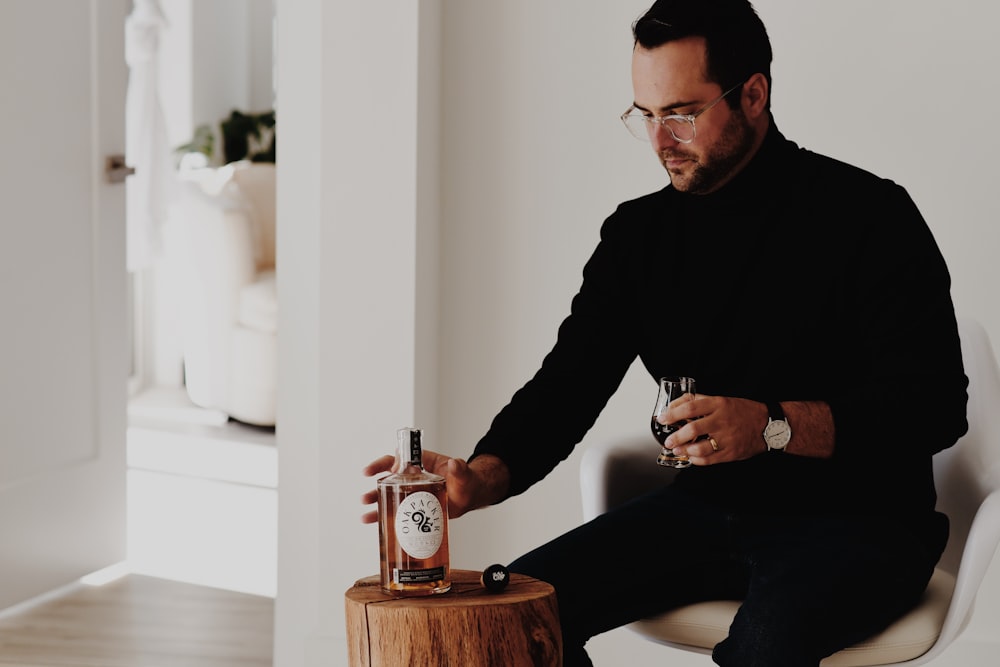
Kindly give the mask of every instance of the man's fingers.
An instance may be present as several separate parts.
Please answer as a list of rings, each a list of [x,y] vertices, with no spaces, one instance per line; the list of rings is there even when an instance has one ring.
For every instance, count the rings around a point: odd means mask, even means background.
[[[450,518],[457,518],[470,508],[472,498],[477,482],[476,475],[464,459],[452,458],[425,449],[423,461],[426,470],[445,476],[448,481],[449,513]],[[394,455],[385,455],[368,464],[363,470],[364,474],[370,477],[392,471],[396,460]],[[379,491],[375,489],[364,493],[361,497],[362,504],[369,505],[377,503],[379,498]],[[375,523],[379,520],[377,511],[368,511],[361,516],[363,523]]]
[[[448,461],[447,468],[447,474],[455,479],[460,483],[466,481],[470,474],[468,469],[468,465],[464,460],[457,458],[453,458]]]
[[[373,476],[391,470],[395,461],[395,455],[385,455],[368,464],[362,471],[365,476]]]
[[[377,489],[373,489],[363,494],[361,497],[362,504],[368,506],[378,502],[379,493]],[[374,510],[363,513],[361,517],[362,524],[367,524],[376,523],[378,520],[378,510]]]

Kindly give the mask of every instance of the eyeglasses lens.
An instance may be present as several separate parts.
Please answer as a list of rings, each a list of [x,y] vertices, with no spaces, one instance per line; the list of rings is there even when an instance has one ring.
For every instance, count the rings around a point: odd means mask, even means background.
[[[685,119],[670,117],[655,118],[636,113],[631,113],[624,116],[625,125],[634,137],[643,141],[649,141],[661,125],[670,132],[676,141],[687,143],[694,139],[694,128],[692,123]]]

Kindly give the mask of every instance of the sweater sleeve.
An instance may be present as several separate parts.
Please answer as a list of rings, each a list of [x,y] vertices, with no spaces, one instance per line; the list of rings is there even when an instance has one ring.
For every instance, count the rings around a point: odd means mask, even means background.
[[[858,266],[845,266],[843,270],[853,272],[846,296],[857,348],[859,375],[848,379],[829,401],[834,418],[836,435],[835,458],[890,466],[901,457],[915,452],[931,455],[953,444],[967,431],[966,410],[968,380],[964,371],[947,267],[929,228],[904,188],[883,180],[878,192],[873,194],[859,243]]]
[[[626,291],[628,260],[622,257],[629,245],[622,240],[625,225],[620,206],[618,211],[606,220],[601,230],[601,240],[584,269],[582,286],[572,300],[570,313],[559,327],[556,342],[533,377],[515,393],[510,401],[495,417],[488,431],[478,443],[470,460],[482,454],[494,454],[506,463],[511,475],[509,496],[521,493],[545,476],[568,456],[594,423],[610,397],[615,392],[636,354],[628,322],[636,315],[627,305],[629,298]]]

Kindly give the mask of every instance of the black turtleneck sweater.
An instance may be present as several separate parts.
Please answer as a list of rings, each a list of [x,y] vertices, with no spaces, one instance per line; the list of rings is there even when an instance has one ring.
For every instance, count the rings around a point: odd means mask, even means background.
[[[511,473],[511,495],[518,494],[549,473],[585,436],[637,355],[652,376],[685,375],[697,378],[699,393],[779,401],[824,401],[831,406],[835,429],[835,455],[826,460],[765,451],[749,460],[681,470],[675,483],[730,510],[772,513],[858,512],[917,517],[933,510],[935,500],[931,456],[955,442],[966,431],[966,386],[947,268],[927,225],[903,188],[862,170],[797,147],[772,126],[758,152],[745,169],[718,191],[707,195],[682,194],[671,187],[621,205],[603,224],[600,242],[584,269],[583,283],[559,329],[557,341],[533,378],[518,390],[477,445],[474,456],[490,452],[505,461]]]

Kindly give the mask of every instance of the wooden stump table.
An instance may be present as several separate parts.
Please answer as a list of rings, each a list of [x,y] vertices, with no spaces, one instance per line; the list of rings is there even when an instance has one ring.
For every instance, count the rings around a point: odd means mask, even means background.
[[[493,593],[481,586],[479,571],[451,570],[452,588],[448,593],[421,597],[397,598],[382,591],[378,575],[359,580],[345,594],[346,619],[350,667],[470,667],[483,666],[512,667],[562,667],[561,637],[555,593],[551,585],[524,575],[511,574],[509,584],[503,592]]]

